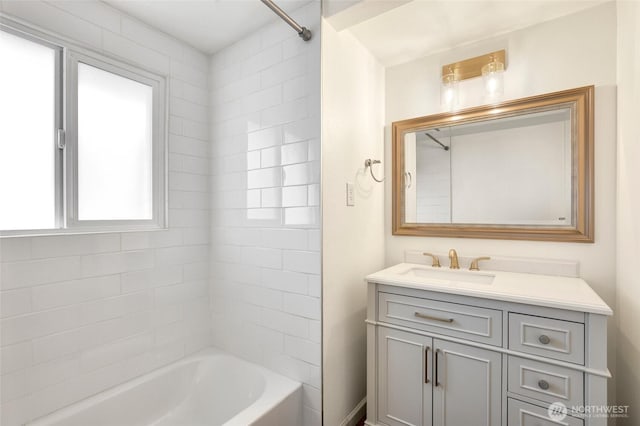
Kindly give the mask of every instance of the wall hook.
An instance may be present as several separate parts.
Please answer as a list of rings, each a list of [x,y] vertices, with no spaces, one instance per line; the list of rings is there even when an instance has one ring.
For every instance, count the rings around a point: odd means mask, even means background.
[[[372,165],[377,164],[381,164],[381,161],[379,160],[366,159],[364,163],[365,169],[365,173],[367,168],[369,168],[371,176],[376,182],[380,183],[384,181],[384,176],[380,179],[376,178],[374,174],[372,169]]]

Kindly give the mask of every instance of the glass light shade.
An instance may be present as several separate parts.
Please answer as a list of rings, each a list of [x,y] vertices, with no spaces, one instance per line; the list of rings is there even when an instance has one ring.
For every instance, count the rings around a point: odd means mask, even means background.
[[[454,110],[458,104],[458,97],[459,87],[458,80],[454,72],[449,73],[444,75],[442,79],[441,94],[441,105],[445,110],[450,111]]]
[[[503,63],[494,61],[482,67],[482,73],[485,91],[485,96],[488,101],[495,101],[500,99],[504,92],[504,72],[505,68]]]

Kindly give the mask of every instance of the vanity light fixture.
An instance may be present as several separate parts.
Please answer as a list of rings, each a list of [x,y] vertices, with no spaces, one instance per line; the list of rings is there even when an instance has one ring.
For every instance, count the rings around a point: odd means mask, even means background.
[[[459,80],[453,67],[449,67],[446,72],[443,67],[441,94],[441,104],[444,109],[448,111],[452,111],[455,110],[458,104],[458,100]]]
[[[458,100],[458,83],[463,80],[483,76],[485,97],[488,102],[492,103],[499,100],[504,91],[503,80],[504,72],[506,69],[506,50],[503,49],[465,60],[445,65],[442,68],[442,88],[441,101],[443,107],[449,110],[455,110]]]
[[[492,55],[490,62],[482,67],[481,71],[483,77],[486,100],[491,103],[500,100],[500,99],[504,92],[504,77],[505,63],[497,60]]]

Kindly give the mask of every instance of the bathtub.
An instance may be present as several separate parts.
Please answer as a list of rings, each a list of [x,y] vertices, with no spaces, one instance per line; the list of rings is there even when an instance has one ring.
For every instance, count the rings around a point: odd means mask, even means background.
[[[29,423],[33,426],[56,425],[63,426],[205,426],[217,425],[232,426],[296,426],[301,424],[301,384],[254,364],[241,360],[216,349],[211,348],[86,399]]]

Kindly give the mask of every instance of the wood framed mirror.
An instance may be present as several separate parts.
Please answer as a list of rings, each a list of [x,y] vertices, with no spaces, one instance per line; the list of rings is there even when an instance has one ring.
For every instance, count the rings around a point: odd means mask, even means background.
[[[395,235],[532,240],[575,242],[593,242],[594,224],[594,157],[594,86],[588,86],[484,106],[392,122],[393,211],[392,216],[392,231]]]

